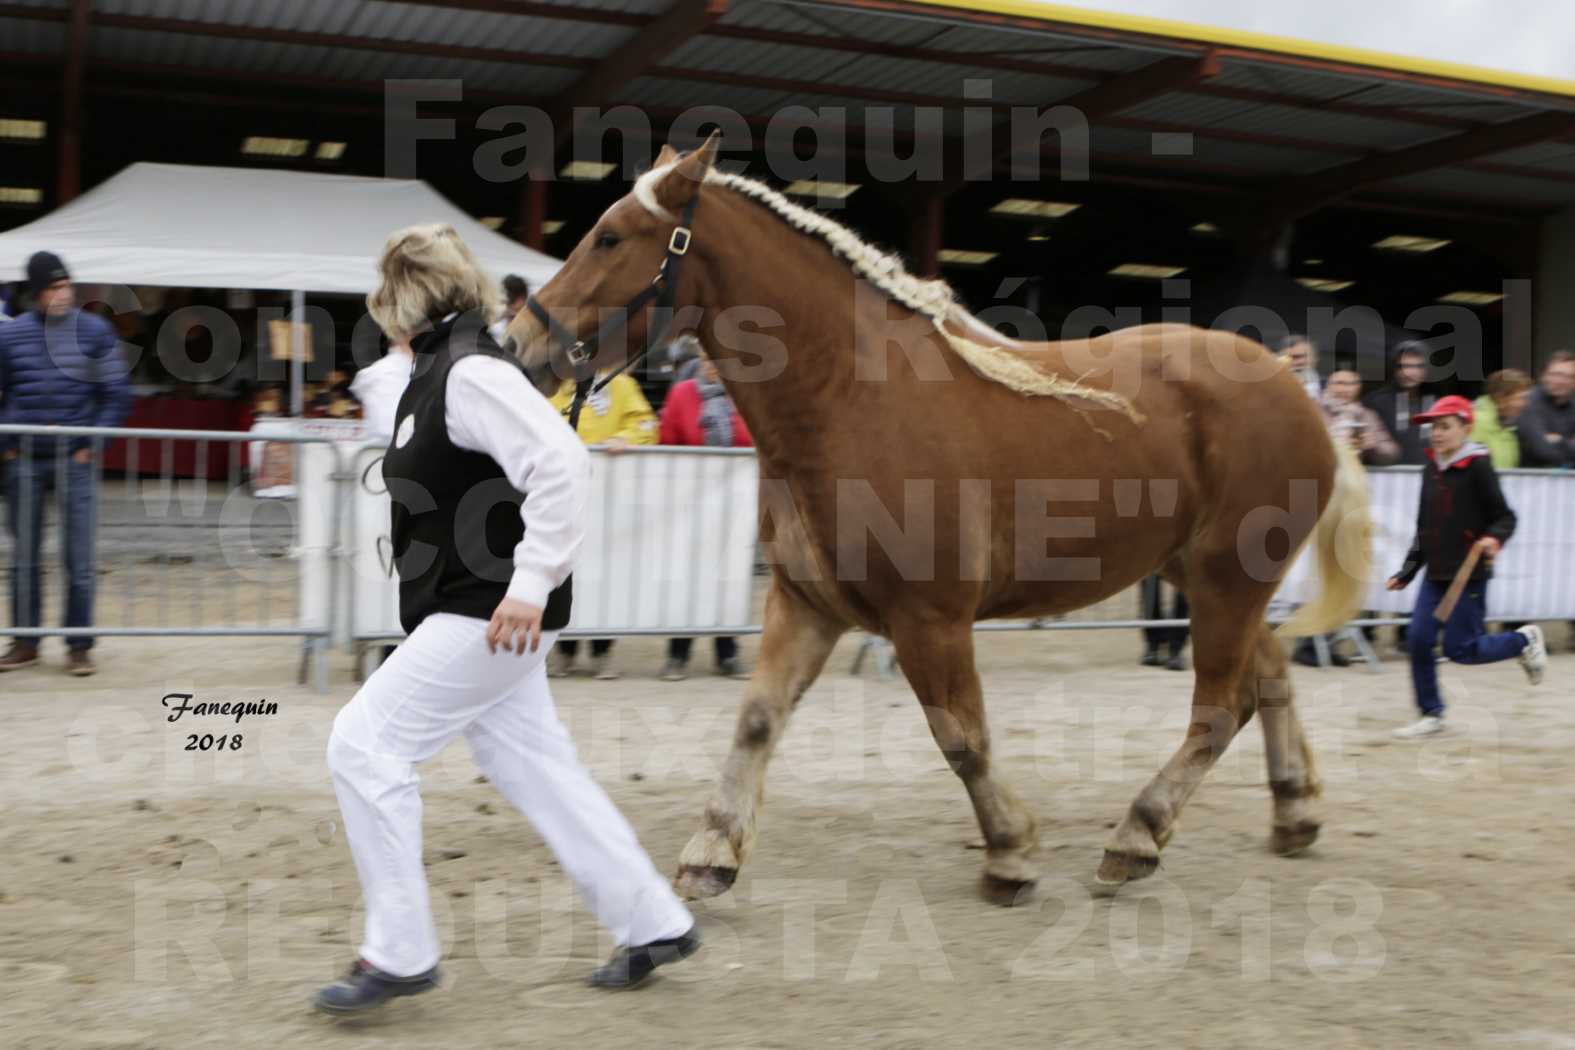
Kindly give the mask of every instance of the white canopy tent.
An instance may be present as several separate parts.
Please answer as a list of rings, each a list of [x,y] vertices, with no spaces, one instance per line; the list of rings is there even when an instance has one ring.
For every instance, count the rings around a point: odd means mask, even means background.
[[[423,182],[290,171],[137,163],[48,216],[0,235],[0,271],[20,280],[26,259],[37,250],[53,251],[63,257],[75,280],[88,283],[289,290],[365,294],[375,285],[375,263],[390,232],[416,223],[445,222],[454,227],[496,279],[515,272],[536,288],[552,277],[562,262],[491,231]]]
[[[376,284],[376,262],[390,233],[405,226],[439,221],[453,226],[496,280],[514,272],[536,289],[552,277],[562,262],[495,233],[419,180],[398,180],[289,171],[144,163],[135,163],[98,187],[43,218],[0,235],[0,270],[21,277],[28,256],[43,249],[60,255],[76,282],[94,284],[292,290],[295,316],[303,318],[305,292],[365,294]],[[301,414],[301,346],[292,360],[292,411]]]

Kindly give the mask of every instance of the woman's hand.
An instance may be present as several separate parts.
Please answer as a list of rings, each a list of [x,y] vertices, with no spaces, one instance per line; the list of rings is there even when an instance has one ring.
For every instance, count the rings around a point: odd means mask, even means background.
[[[1407,582],[1402,580],[1399,576],[1395,576],[1388,579],[1386,585],[1387,589],[1391,591],[1399,591],[1405,589]]]
[[[506,652],[512,651],[522,655],[528,648],[532,653],[538,650],[541,638],[543,610],[520,600],[505,598],[496,609],[489,623],[486,637],[490,652],[496,653],[500,642]]]
[[[1476,542],[1475,546],[1483,552],[1483,555],[1491,561],[1498,554],[1501,549],[1500,541],[1491,536],[1484,536]]]
[[[618,437],[610,437],[603,445],[603,450],[609,454],[619,454],[626,450],[628,446],[627,442],[623,439]]]

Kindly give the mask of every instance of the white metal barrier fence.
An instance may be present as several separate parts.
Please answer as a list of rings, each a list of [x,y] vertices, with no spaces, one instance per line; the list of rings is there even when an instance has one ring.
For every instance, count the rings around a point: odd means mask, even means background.
[[[0,426],[0,434],[19,438],[19,462],[34,463],[33,444],[43,438],[85,437],[91,442],[98,570],[108,570],[92,626],[8,628],[11,636],[296,636],[303,641],[303,673],[310,662],[319,691],[326,688],[325,650],[331,643],[362,650],[371,642],[402,637],[388,535],[389,503],[381,478],[382,447],[306,433],[268,436],[300,448],[295,501],[255,500],[241,482],[240,455],[231,454],[222,481],[208,478],[209,449],[254,440],[253,434],[208,431]],[[759,634],[755,605],[757,463],[751,449],[655,448],[592,452],[594,479],[585,548],[575,575],[574,619],[565,637]],[[1497,620],[1575,619],[1575,472],[1506,471],[1502,477],[1505,494],[1520,518],[1516,534],[1495,565],[1490,613]],[[1374,566],[1364,606],[1378,615],[1354,623],[1398,623],[1412,605],[1411,591],[1388,592],[1383,581],[1399,567],[1414,530],[1421,475],[1417,468],[1386,468],[1371,473],[1375,534]],[[1123,629],[1184,625],[1187,621],[1101,616],[981,623],[980,631]],[[1290,571],[1278,597],[1287,602],[1305,601],[1319,583],[1306,554]],[[10,528],[0,545],[8,575],[13,574],[20,545],[10,535],[30,520],[26,492],[7,509]],[[124,481],[105,488],[102,451],[111,440],[126,440],[131,466]],[[174,477],[175,446],[194,447],[197,479]],[[147,447],[157,447],[159,467],[151,479],[137,471]],[[69,470],[64,454],[49,458],[59,489]]]
[[[1490,619],[1511,621],[1564,620],[1575,618],[1575,473],[1562,470],[1511,470],[1499,472],[1502,490],[1518,521],[1514,535],[1495,560],[1488,595]],[[1422,478],[1421,467],[1392,467],[1370,471],[1371,506],[1376,526],[1373,539],[1373,567],[1362,608],[1392,617],[1410,613],[1421,577],[1401,592],[1387,591],[1385,581],[1400,569],[1415,533]],[[1312,559],[1304,553],[1282,584],[1279,597],[1293,601],[1307,601],[1319,585]]]
[[[751,621],[751,571],[755,541],[757,472],[752,450],[656,448],[632,449],[620,455],[593,454],[596,474],[587,540],[576,578],[574,620],[565,637],[758,633],[761,626]],[[1520,518],[1516,534],[1497,562],[1491,596],[1491,620],[1575,619],[1575,472],[1519,470],[1502,472],[1503,491]],[[1420,467],[1373,469],[1370,479],[1375,532],[1372,571],[1363,608],[1369,611],[1351,626],[1404,623],[1418,584],[1399,592],[1387,591],[1384,581],[1400,567],[1414,533],[1421,478]],[[378,566],[373,552],[386,549],[387,501],[375,493],[382,486],[363,484],[356,489],[350,514],[356,593],[344,620],[350,642],[398,638],[397,590],[385,560]],[[1187,625],[1186,620],[1099,616],[987,622],[976,625],[979,631],[1129,629]],[[1320,584],[1311,552],[1306,550],[1288,574],[1277,597],[1279,610],[1310,599]],[[381,451],[365,448],[357,458],[357,474],[365,482]]]
[[[757,460],[750,449],[640,447],[615,454],[593,449],[587,534],[573,579],[573,621],[562,637],[603,637],[641,635],[739,635],[759,632],[753,613],[756,548]],[[370,641],[400,638],[397,585],[390,560],[389,501],[381,476],[382,448],[362,447],[350,458],[354,480],[343,521],[348,570],[339,589],[346,615],[335,617],[335,640],[359,647]],[[327,457],[308,454],[303,484],[321,489],[332,463]]]
[[[332,609],[310,610],[298,600],[297,578],[302,576],[300,523],[309,514],[335,519],[342,502],[330,489],[303,494],[299,501],[257,500],[244,482],[240,448],[251,436],[241,432],[0,425],[0,436],[15,439],[15,451],[0,463],[7,524],[0,545],[10,625],[0,632],[17,639],[173,636],[302,638],[302,681],[310,665],[318,690],[326,690],[326,652],[331,632]],[[282,435],[274,439],[334,460],[342,454],[333,442],[316,436]],[[122,479],[105,479],[106,451],[113,448],[125,471]],[[72,581],[91,592],[91,613],[73,606]],[[89,462],[77,463],[67,448],[71,439],[85,439]],[[313,570],[331,581],[337,571],[337,558],[328,558]],[[60,523],[52,528],[46,510],[53,503]],[[87,518],[75,531],[65,527],[79,516]],[[59,566],[64,580],[51,587]]]

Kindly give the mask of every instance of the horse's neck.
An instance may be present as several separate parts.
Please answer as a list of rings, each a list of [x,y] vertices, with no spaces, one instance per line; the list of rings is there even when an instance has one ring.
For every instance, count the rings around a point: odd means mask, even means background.
[[[722,358],[718,370],[763,457],[785,463],[811,458],[860,396],[855,384],[853,276],[819,245],[784,227],[773,217],[748,215],[754,207],[745,207],[746,235],[729,237],[706,278],[711,345]],[[781,251],[764,252],[759,249],[766,237],[791,238]],[[725,311],[751,311],[723,319]],[[760,261],[765,257],[773,260],[769,271]]]

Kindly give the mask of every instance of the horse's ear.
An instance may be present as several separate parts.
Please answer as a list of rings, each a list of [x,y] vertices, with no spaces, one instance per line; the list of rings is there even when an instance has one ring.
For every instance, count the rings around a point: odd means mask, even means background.
[[[664,143],[653,165],[653,168],[659,168],[678,160],[681,155],[669,144]]]
[[[690,155],[690,159],[697,161],[706,169],[714,167],[717,155],[719,151],[722,138],[721,130],[713,130],[705,142],[700,148]]]
[[[696,193],[708,170],[713,167],[720,147],[721,135],[720,131],[713,131],[704,144],[698,149],[684,156],[656,188],[655,195],[658,203],[668,211],[677,212],[687,205]],[[664,147],[663,156],[668,152]]]

